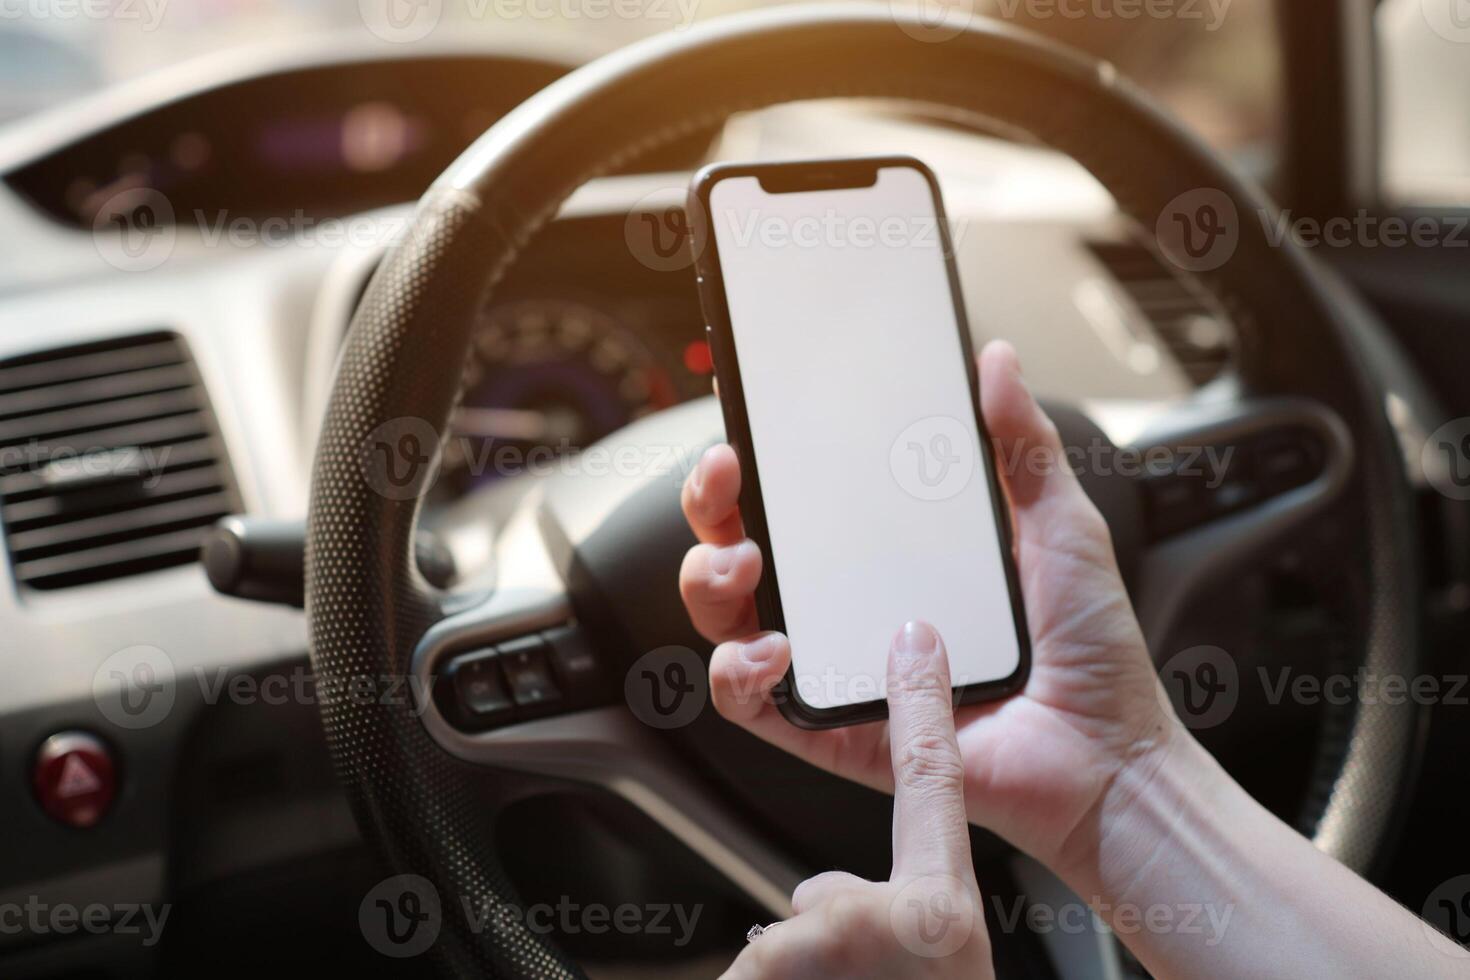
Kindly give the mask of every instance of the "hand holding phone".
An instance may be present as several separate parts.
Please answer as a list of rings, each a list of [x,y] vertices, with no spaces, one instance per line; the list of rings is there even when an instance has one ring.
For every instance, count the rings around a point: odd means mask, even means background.
[[[1102,811],[1109,787],[1137,785],[1169,750],[1170,736],[1179,726],[1168,707],[1116,566],[1107,526],[1067,465],[1006,468],[1004,478],[1015,519],[1015,543],[1033,649],[1033,666],[1023,690],[1009,700],[955,709],[968,820],[987,828],[1065,876],[1074,860],[1083,863],[1114,823],[1128,823],[1127,810]],[[895,776],[888,757],[892,736],[886,723],[822,731],[802,730],[783,717],[776,692],[792,669],[792,645],[782,632],[761,629],[754,596],[766,569],[762,549],[748,536],[739,509],[746,479],[733,447],[721,443],[705,453],[684,485],[681,504],[698,543],[688,552],[680,572],[680,590],[695,627],[715,645],[709,672],[711,701],[722,717],[817,767],[876,789],[892,793]],[[1059,458],[1063,450],[1055,428],[1026,388],[1014,350],[1004,342],[989,342],[979,355],[979,373],[985,422],[1000,457]],[[851,488],[846,475],[832,472],[810,491],[819,500],[841,499]],[[852,526],[845,533],[860,536],[866,529]]]

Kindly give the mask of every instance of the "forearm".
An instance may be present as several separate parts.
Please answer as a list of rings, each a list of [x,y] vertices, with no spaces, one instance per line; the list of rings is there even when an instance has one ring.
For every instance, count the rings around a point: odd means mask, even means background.
[[[1470,969],[1466,951],[1422,924],[1418,918],[1327,855],[1254,801],[1185,730],[1179,727],[1158,750],[1159,756],[1129,767],[1117,779],[1083,831],[1095,834],[1071,867],[1059,869],[1074,891],[1092,903],[1155,977],[1173,977],[1465,976]]]

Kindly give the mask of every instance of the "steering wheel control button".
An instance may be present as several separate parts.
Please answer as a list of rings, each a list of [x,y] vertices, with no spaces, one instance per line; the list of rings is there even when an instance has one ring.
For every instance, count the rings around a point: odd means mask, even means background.
[[[1267,496],[1283,493],[1309,483],[1319,475],[1323,467],[1325,453],[1321,443],[1306,433],[1286,433],[1262,439],[1255,448],[1255,461],[1263,492]]]
[[[1211,454],[1223,464],[1211,470],[1197,462],[1191,467],[1143,479],[1142,486],[1150,535],[1155,541],[1248,508],[1312,482],[1320,476],[1325,466],[1326,450],[1318,436],[1301,428],[1248,437],[1226,445],[1209,447]]]
[[[461,717],[474,727],[482,727],[510,719],[514,707],[498,664],[495,651],[487,650],[459,657],[450,665],[449,672]]]
[[[1210,508],[1206,489],[1201,482],[1170,475],[1144,481],[1145,503],[1153,538],[1161,538],[1201,523],[1207,517]]]
[[[512,641],[501,646],[499,652],[510,687],[513,700],[518,707],[532,709],[550,705],[561,700],[561,692],[552,671],[548,655],[549,646],[542,638],[533,636]]]
[[[83,830],[95,826],[110,810],[116,795],[116,768],[111,750],[96,736],[81,731],[68,731],[52,735],[38,749],[33,768],[33,785],[37,801],[46,813],[61,824]]]
[[[617,692],[606,690],[598,659],[578,626],[566,625],[542,633],[542,637],[546,644],[553,669],[569,699],[580,704],[614,700]]]

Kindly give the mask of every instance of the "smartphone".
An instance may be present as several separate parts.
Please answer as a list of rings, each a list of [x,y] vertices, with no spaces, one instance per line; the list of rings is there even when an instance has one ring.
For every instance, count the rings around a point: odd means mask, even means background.
[[[1030,668],[1030,646],[1011,545],[1011,524],[980,410],[978,375],[937,180],[917,159],[901,156],[786,163],[714,164],[696,174],[688,196],[688,225],[727,434],[743,467],[740,508],[747,532],[762,548],[764,564],[756,599],[761,627],[786,633],[793,649],[790,672],[774,693],[784,715],[801,728],[837,727],[886,717],[886,659],[893,634],[911,619],[930,621],[945,639],[958,703],[1002,698],[1022,688]]]

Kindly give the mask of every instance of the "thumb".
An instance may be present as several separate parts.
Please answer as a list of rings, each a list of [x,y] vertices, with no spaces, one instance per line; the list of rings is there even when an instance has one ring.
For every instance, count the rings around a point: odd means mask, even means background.
[[[1034,398],[1021,375],[1019,360],[1013,347],[1005,341],[992,341],[983,348],[979,361],[982,413],[995,450],[995,461],[1022,532],[1030,522],[1048,523],[1055,518],[1101,522],[1100,516],[1085,493],[1067,457],[1058,429]]]

